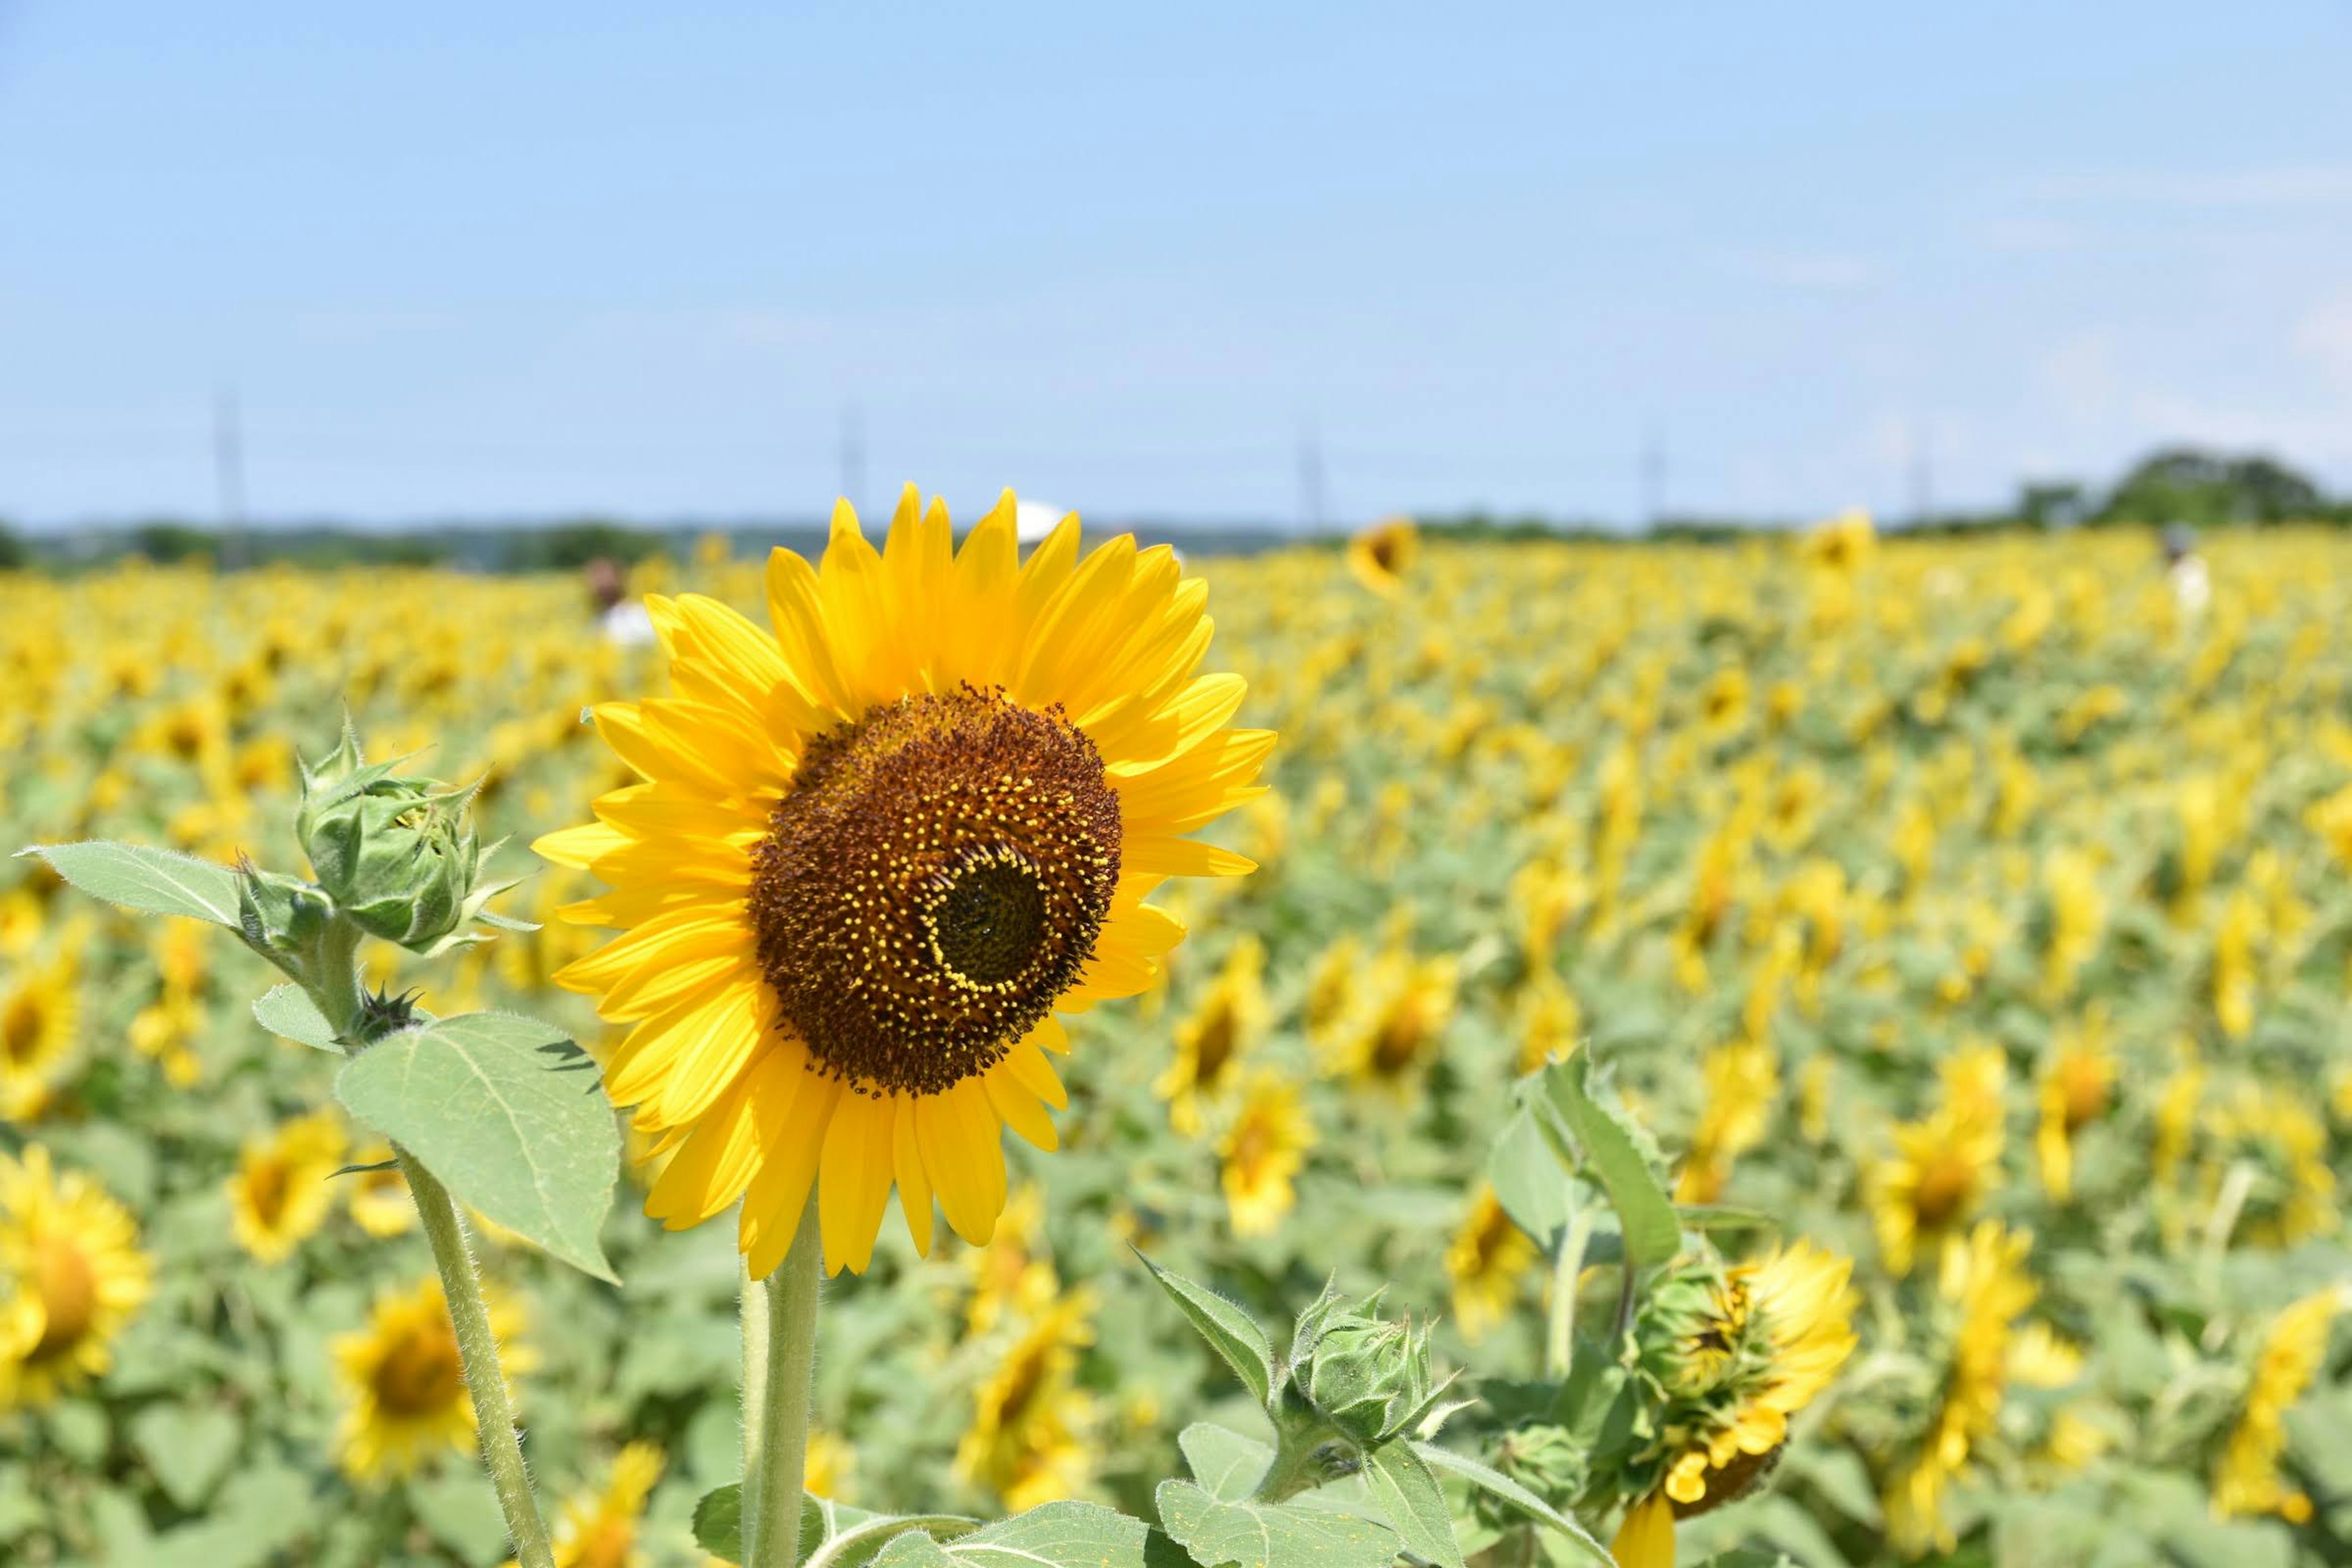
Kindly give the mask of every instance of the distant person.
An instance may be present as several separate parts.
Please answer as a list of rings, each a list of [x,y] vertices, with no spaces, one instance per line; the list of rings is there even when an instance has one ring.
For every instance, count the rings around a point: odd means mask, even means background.
[[[2196,532],[2186,524],[2175,523],[2165,528],[2162,538],[2167,574],[2180,611],[2192,618],[2201,615],[2210,601],[2211,590],[2208,567],[2196,548]]]
[[[656,641],[655,628],[642,602],[627,595],[625,569],[612,558],[599,556],[589,561],[583,571],[594,614],[604,638],[618,647],[638,647]]]

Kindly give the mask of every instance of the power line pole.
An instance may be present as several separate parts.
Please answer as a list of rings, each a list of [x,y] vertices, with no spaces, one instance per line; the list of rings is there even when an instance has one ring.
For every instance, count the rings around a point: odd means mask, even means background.
[[[861,505],[866,498],[866,465],[865,432],[861,408],[853,402],[844,405],[841,417],[839,454],[841,493],[854,507]]]
[[[1648,529],[1654,531],[1663,521],[1668,468],[1668,458],[1663,435],[1654,424],[1646,433],[1638,462],[1638,478],[1643,518]]]
[[[244,459],[239,405],[234,388],[224,387],[217,392],[215,407],[215,458],[218,516],[223,537],[223,565],[234,567],[244,565],[247,553]]]
[[[1318,434],[1310,423],[1302,428],[1297,454],[1302,527],[1309,533],[1319,533],[1323,530],[1325,519],[1325,464]]]

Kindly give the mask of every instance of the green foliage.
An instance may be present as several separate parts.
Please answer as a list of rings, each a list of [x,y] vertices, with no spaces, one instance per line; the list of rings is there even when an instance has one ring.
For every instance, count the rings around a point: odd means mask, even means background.
[[[297,984],[284,984],[273,987],[252,1004],[254,1018],[275,1036],[324,1051],[341,1052],[335,1030],[306,991]]]
[[[28,847],[18,854],[37,857],[77,889],[118,906],[144,912],[193,918],[236,929],[238,925],[239,899],[236,874],[227,868],[170,851],[140,845],[98,841]]]
[[[598,1239],[617,1178],[619,1139],[610,1106],[601,1091],[593,1061],[559,1028],[509,1014],[478,1014],[442,1019],[395,1033],[369,1046],[345,1067],[337,1080],[337,1096],[353,1116],[414,1152],[463,1202],[559,1258],[597,1278],[617,1282]]]
[[[1544,1075],[1547,1102],[1573,1141],[1592,1177],[1604,1188],[1618,1216],[1626,1259],[1633,1269],[1644,1270],[1663,1265],[1680,1249],[1681,1226],[1671,1201],[1641,1145],[1640,1135],[1621,1110],[1595,1100],[1589,1090],[1590,1053],[1580,1052],[1568,1062],[1552,1065]]]

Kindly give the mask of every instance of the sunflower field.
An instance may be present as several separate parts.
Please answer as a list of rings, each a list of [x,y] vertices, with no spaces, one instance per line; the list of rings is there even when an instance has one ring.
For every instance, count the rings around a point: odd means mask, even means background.
[[[116,566],[69,577],[0,574],[0,849],[110,840],[191,856],[302,913],[295,823],[330,886],[320,769],[381,784],[380,758],[467,787],[463,862],[509,839],[428,932],[367,919],[361,1002],[398,1020],[538,1017],[588,1120],[630,1106],[611,1215],[554,1243],[463,1185],[486,1321],[563,1568],[734,1562],[703,1505],[746,1473],[744,1279],[821,1242],[827,1269],[803,1470],[826,1564],[1064,1563],[1049,1550],[958,1548],[970,1520],[1089,1502],[1153,1524],[1137,1564],[1691,1564],[2278,1565],[2352,1562],[2352,538],[2294,527],[2210,534],[2191,585],[2141,531],[1906,540],[1853,519],[1731,544],[1448,542],[1391,524],[1353,542],[1217,561],[1129,551],[1033,604],[1013,588],[1006,521],[1002,622],[944,553],[919,616],[799,647],[782,610],[782,663],[856,689],[917,637],[898,704],[824,735],[823,680],[769,677],[746,712],[814,703],[782,763],[805,786],[708,810],[765,741],[713,720],[698,750],[656,721],[724,709],[726,672],[777,661],[769,616],[802,579],[720,546],[639,568],[646,635],[596,617],[571,577]],[[116,909],[64,857],[0,858],[0,1561],[28,1565],[497,1565],[515,1556],[416,1194],[346,1063],[251,935]],[[980,760],[954,786],[1022,843],[1068,846],[1046,873],[983,857],[925,891],[930,960],[976,980],[919,1020],[949,1046],[916,1060],[841,998],[868,887],[841,868],[925,853],[919,812],[859,813],[874,779],[933,801],[932,758]],[[781,1005],[805,1043],[700,1080],[702,1040],[645,1032],[739,972],[763,1029]],[[748,870],[751,935],[666,946],[699,850],[651,851],[688,827]],[[1445,1422],[1433,1521],[1380,1491],[1407,1405],[1417,1453]],[[1199,697],[1150,709],[1077,696],[1200,661],[1214,617]],[[882,1510],[963,1523],[854,1549],[852,1521]],[[988,677],[997,639],[1042,618],[1065,643]],[[1056,965],[1060,1015],[1013,995],[1017,965]],[[1285,1408],[1324,1421],[1292,1480]],[[1292,1353],[1251,1372],[1247,1319]],[[482,942],[425,941],[488,908]],[[671,757],[715,782],[663,795]]]

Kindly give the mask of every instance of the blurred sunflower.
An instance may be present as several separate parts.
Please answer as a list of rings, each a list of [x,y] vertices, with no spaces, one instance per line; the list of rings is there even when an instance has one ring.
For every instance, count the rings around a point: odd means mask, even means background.
[[[2229,1237],[2257,1247],[2281,1248],[2339,1227],[2342,1216],[2336,1200],[2337,1183],[2327,1158],[2326,1125],[2301,1089],[2241,1081],[2231,1094],[2207,1108],[2201,1126],[2209,1145],[2203,1170],[2206,1200],[2218,1207],[2226,1200],[2235,1205]]]
[[[551,1541],[556,1568],[642,1568],[650,1560],[636,1543],[646,1505],[666,1466],[662,1449],[649,1442],[631,1442],[615,1458],[608,1482],[602,1493],[587,1493],[566,1500]],[[519,1568],[510,1558],[504,1568]]]
[[[1801,1241],[1756,1261],[1734,1266],[1695,1295],[1696,1309],[1657,1324],[1672,1343],[1656,1346],[1667,1369],[1669,1404],[1659,1424],[1660,1481],[1628,1510],[1612,1548],[1622,1568],[1673,1568],[1675,1521],[1701,1515],[1748,1494],[1769,1473],[1787,1442],[1789,1418],[1824,1392],[1854,1347],[1850,1260]]]
[[[338,1459],[347,1475],[363,1485],[413,1475],[442,1450],[470,1454],[476,1444],[477,1417],[463,1378],[463,1363],[439,1279],[430,1277],[407,1291],[387,1291],[377,1298],[366,1329],[337,1337],[331,1347],[348,1405],[338,1429]],[[520,1310],[493,1292],[488,1304],[491,1327],[499,1342],[501,1365],[509,1377],[529,1372],[537,1362],[530,1346],[517,1340],[521,1325]]]
[[[1189,1137],[1200,1135],[1205,1104],[1224,1098],[1237,1076],[1235,1066],[1265,1027],[1267,1010],[1262,980],[1265,953],[1264,943],[1252,934],[1235,942],[1217,979],[1192,1015],[1174,1030],[1178,1056],[1153,1084],[1154,1094],[1169,1101],[1171,1125]]]
[[[1454,1010],[1458,965],[1453,955],[1417,957],[1400,944],[1392,944],[1373,961],[1363,983],[1367,997],[1351,1026],[1340,1032],[1330,1057],[1337,1071],[1400,1101],[1409,1098],[1419,1077],[1433,1061]]]
[[[1916,1262],[1921,1244],[1947,1240],[1967,1223],[1997,1177],[2004,1141],[2002,1092],[2006,1068],[1999,1047],[1982,1047],[1955,1054],[1942,1064],[1942,1100],[1927,1118],[1894,1128],[1895,1154],[1874,1163],[1865,1174],[1865,1198],[1886,1265],[1893,1274],[1908,1274]]]
[[[20,1405],[39,1406],[109,1370],[113,1343],[152,1291],[153,1261],[138,1248],[138,1231],[130,1213],[81,1172],[56,1173],[47,1148],[31,1144],[17,1160],[0,1152],[0,1411]]]
[[[1272,1235],[1295,1205],[1294,1181],[1318,1138],[1298,1087],[1276,1072],[1260,1068],[1245,1083],[1239,1109],[1218,1143],[1221,1180],[1235,1237]]]
[[[328,1180],[340,1164],[348,1140],[340,1121],[331,1110],[321,1110],[285,1122],[267,1138],[247,1142],[240,1151],[238,1169],[225,1184],[235,1237],[247,1254],[267,1266],[283,1262],[302,1241],[317,1231],[331,1210],[334,1193]]]
[[[983,1334],[1009,1318],[1032,1316],[1048,1304],[1059,1289],[1058,1274],[1046,1252],[1044,1226],[1045,1195],[1035,1184],[1026,1184],[1012,1193],[993,1236],[986,1246],[968,1250],[964,1261],[972,1289],[966,1314],[971,1333]]]
[[[2308,1519],[2313,1509],[2308,1496],[2283,1486],[2278,1463],[2286,1447],[2285,1415],[2312,1384],[2325,1360],[2335,1317],[2347,1307],[2352,1288],[2339,1285],[2300,1299],[2280,1312],[2263,1336],[2239,1410],[2212,1477],[2213,1509],[2218,1516],[2275,1514],[2297,1523]]]
[[[1455,1319],[1465,1338],[1475,1342],[1507,1317],[1517,1301],[1524,1279],[1539,1256],[1538,1247],[1508,1217],[1490,1184],[1482,1184],[1444,1257]]]
[[[1348,565],[1361,585],[1385,597],[1398,597],[1419,553],[1420,541],[1417,528],[1411,519],[1400,516],[1382,520],[1359,531],[1350,540],[1346,551]]]
[[[2052,1197],[2063,1203],[2073,1194],[2074,1142],[2080,1131],[2106,1113],[2119,1069],[2117,1060],[2107,1043],[2105,1014],[2101,1010],[2059,1036],[2038,1088],[2039,1119],[2035,1147],[2043,1184]]]
[[[36,1121],[47,1109],[62,1068],[74,1050],[79,1019],[78,965],[63,953],[44,967],[23,969],[0,1000],[0,1119],[17,1121]]]
[[[1081,1436],[1092,1420],[1092,1401],[1076,1382],[1082,1350],[1093,1342],[1091,1294],[1079,1291],[1064,1296],[1038,1315],[976,1392],[973,1420],[959,1444],[954,1467],[961,1479],[986,1488],[1015,1512],[1076,1495],[1088,1475],[1088,1449]]]
[[[380,1239],[404,1234],[416,1224],[417,1214],[405,1180],[397,1164],[392,1144],[377,1139],[352,1152],[351,1163],[358,1168],[349,1176],[348,1203],[352,1217],[365,1234]]]
[[[1763,1141],[1780,1087],[1777,1060],[1769,1046],[1742,1040],[1714,1047],[1701,1058],[1700,1072],[1706,1096],[1676,1185],[1675,1198],[1682,1203],[1710,1204],[1719,1200],[1735,1161]]]
[[[1582,1029],[1582,1011],[1570,987],[1548,972],[1530,981],[1520,992],[1517,1008],[1518,1034],[1515,1070],[1523,1077],[1539,1070],[1550,1063],[1566,1059],[1574,1051]]]
[[[845,1501],[850,1479],[856,1468],[855,1449],[848,1443],[829,1432],[814,1428],[808,1433],[803,1466],[803,1489],[814,1497]]]
[[[1147,990],[1183,927],[1141,900],[1168,877],[1241,875],[1246,858],[1183,837],[1252,797],[1273,733],[1229,727],[1244,690],[1239,676],[1193,674],[1209,639],[1204,582],[1185,579],[1172,550],[1119,537],[1081,560],[1072,517],[1018,563],[1010,491],[954,552],[946,509],[907,488],[878,554],[842,503],[820,568],[779,549],[767,566],[772,632],[699,595],[647,600],[677,694],[595,709],[599,731],[644,781],[598,798],[598,821],[541,839],[543,857],[594,873],[614,889],[567,911],[575,921],[626,928],[626,934],[559,973],[559,984],[597,995],[604,1016],[635,1023],[607,1067],[607,1089],[675,1154],[651,1188],[647,1212],[684,1228],[742,1199],[739,1238],[756,1277],[782,1261],[814,1189],[827,1267],[864,1271],[894,1186],[917,1250],[929,1251],[934,1195],[960,1237],[986,1242],[1006,1199],[1003,1128],[1050,1151],[1065,1092],[1046,1057],[1068,1047],[1056,1014]]]
[[[2038,1289],[2023,1268],[2033,1237],[1988,1220],[1943,1253],[1937,1295],[1957,1316],[1948,1361],[1929,1424],[1916,1452],[1889,1482],[1885,1505],[1890,1539],[1899,1552],[1916,1556],[1933,1547],[1949,1552],[1958,1544],[1941,1512],[1945,1489],[1965,1468],[1975,1447],[1995,1429],[2011,1367],[2013,1325],[2038,1297]]]

